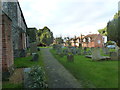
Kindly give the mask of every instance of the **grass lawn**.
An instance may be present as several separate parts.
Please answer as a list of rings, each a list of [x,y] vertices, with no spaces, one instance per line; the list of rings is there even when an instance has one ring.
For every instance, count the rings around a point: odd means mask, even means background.
[[[23,57],[19,57],[14,59],[14,64],[16,68],[25,68],[34,66],[38,65],[43,66],[44,65],[42,61],[42,57],[41,52],[38,52],[39,56],[39,60],[35,62],[36,61],[31,61],[32,57],[33,56]]]
[[[80,81],[83,86],[83,87],[88,88],[95,88],[93,87],[98,88],[117,88],[118,86],[118,61],[93,61],[89,58],[85,58],[85,57],[81,55],[81,56],[76,55],[74,56],[74,60],[73,64],[72,62],[67,62],[67,57],[65,56],[61,57],[55,54],[55,50],[51,49],[51,53],[53,54],[55,58],[57,58],[60,63],[63,64],[64,67],[76,77],[78,81]]]
[[[32,58],[32,56],[24,57],[15,58],[14,63],[15,67],[18,68],[26,68],[38,65],[40,65],[43,69],[44,71],[44,64],[42,58],[41,52],[37,52],[39,55],[39,60],[35,62],[36,61],[30,61]],[[19,83],[21,84],[15,84],[8,81],[2,84],[2,88],[23,88],[23,84]],[[46,78],[47,81],[47,76],[45,76]]]

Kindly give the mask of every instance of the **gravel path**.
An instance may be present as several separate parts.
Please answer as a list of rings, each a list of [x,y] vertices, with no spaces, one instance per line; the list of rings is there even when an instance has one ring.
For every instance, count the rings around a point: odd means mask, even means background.
[[[41,48],[41,50],[43,58],[44,61],[43,61],[45,65],[46,71],[46,72],[48,75],[48,84],[49,88],[81,88],[81,86],[79,82],[74,78],[74,76],[65,69],[53,56],[49,51],[49,48]]]

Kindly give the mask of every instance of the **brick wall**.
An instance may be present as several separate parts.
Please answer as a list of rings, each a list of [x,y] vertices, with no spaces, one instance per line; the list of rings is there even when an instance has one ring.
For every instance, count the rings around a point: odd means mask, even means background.
[[[2,68],[3,72],[6,71],[10,70],[9,69],[13,64],[13,48],[12,43],[11,28],[11,21],[9,17],[7,15],[3,14],[2,15]]]

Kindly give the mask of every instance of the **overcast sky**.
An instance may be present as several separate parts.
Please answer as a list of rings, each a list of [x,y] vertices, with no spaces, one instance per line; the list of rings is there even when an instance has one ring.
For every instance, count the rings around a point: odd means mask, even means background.
[[[47,26],[53,33],[55,37],[58,36],[62,35],[63,36],[70,36],[72,37],[76,35],[78,36],[81,34],[89,34],[90,32],[93,33],[97,33],[97,30],[105,27],[106,26],[108,21],[112,19],[114,15],[118,10],[118,1],[120,0],[19,0],[20,5],[24,15],[28,27],[36,27],[38,30],[39,28],[41,29],[45,26]]]

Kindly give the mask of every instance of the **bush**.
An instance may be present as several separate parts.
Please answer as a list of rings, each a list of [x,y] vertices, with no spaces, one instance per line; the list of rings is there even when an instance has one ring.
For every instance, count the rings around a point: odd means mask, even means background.
[[[29,83],[28,88],[47,88],[48,86],[46,82],[45,75],[45,74],[40,66],[34,66],[32,67],[30,72],[28,72],[28,79]]]

